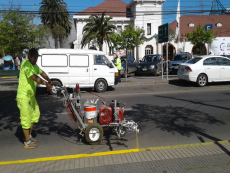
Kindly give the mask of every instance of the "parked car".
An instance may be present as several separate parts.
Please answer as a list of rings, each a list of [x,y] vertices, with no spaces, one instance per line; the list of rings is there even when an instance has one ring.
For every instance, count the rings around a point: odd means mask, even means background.
[[[127,59],[128,59],[127,63],[127,67],[128,71],[127,69],[127,74],[135,73],[136,72],[138,63],[135,62],[135,58],[132,56],[128,56]],[[125,74],[126,76],[125,70],[126,72],[126,56],[122,56],[120,57],[121,61],[121,64],[122,68],[120,72],[121,76],[122,77],[126,77]],[[113,61],[115,64],[115,59]]]
[[[138,65],[137,70],[135,74],[136,75],[147,74],[151,74],[157,76],[162,70],[162,56],[160,54],[157,54],[153,55],[145,55]],[[163,58],[163,60],[163,65],[165,62]],[[163,67],[164,69],[164,66]]]
[[[179,65],[191,59],[192,59],[192,55],[190,53],[186,52],[184,53],[176,54],[172,59],[170,63],[169,64],[168,69],[169,67],[169,74],[177,74],[178,69]]]
[[[226,57],[230,59],[230,55],[220,55]]]
[[[133,56],[128,56],[127,59],[128,57],[127,66],[128,71],[127,69],[127,74],[135,73],[136,72],[138,63],[136,61],[135,63],[135,58]],[[121,56],[121,58],[122,68],[120,73],[121,75],[121,77],[127,77],[125,72],[126,70],[126,56]]]
[[[202,55],[204,56],[199,56],[192,59],[180,65],[179,68],[177,75],[179,79],[185,80],[193,82],[196,82],[198,86],[202,87],[206,85],[209,82],[213,82],[230,81],[230,59],[229,59],[225,57],[212,55]]]

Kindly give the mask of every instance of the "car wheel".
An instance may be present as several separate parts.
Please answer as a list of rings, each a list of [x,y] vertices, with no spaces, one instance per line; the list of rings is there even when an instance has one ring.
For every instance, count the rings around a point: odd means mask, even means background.
[[[52,87],[52,90],[50,92],[51,95],[57,95],[57,90]],[[52,80],[53,84],[56,85],[62,86],[62,84],[57,80]]]
[[[124,137],[126,135],[127,129],[126,127],[121,127],[120,130],[120,137]]]
[[[137,72],[134,73],[135,76],[139,76],[139,73]]]
[[[100,143],[103,137],[103,130],[100,124],[96,123],[92,123],[91,125],[90,123],[86,129],[85,135],[86,139],[87,142],[92,145],[95,145]]]
[[[100,79],[96,81],[95,86],[95,90],[100,93],[103,92],[105,92],[107,88],[107,84],[105,80],[104,79]]]
[[[157,76],[158,74],[158,70],[156,69],[155,68],[154,76]]]
[[[200,74],[197,79],[197,85],[200,87],[204,87],[207,83],[207,76],[204,74]]]

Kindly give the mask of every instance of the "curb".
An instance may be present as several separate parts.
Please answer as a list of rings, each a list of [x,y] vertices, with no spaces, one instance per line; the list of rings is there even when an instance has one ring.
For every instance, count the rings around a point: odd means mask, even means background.
[[[99,156],[112,155],[130,153],[134,153],[148,151],[168,150],[173,149],[185,148],[189,148],[203,146],[208,146],[216,144],[226,144],[230,142],[227,140],[225,141],[210,142],[202,143],[189,144],[181,145],[170,146],[160,147],[154,147],[135,149],[126,150],[110,151],[97,153],[89,154],[67,155],[65,156],[47,157],[45,158],[39,158],[23,160],[11,161],[0,162],[0,166],[1,165],[15,164],[24,163],[40,162],[49,161],[62,160],[79,158],[94,157]]]

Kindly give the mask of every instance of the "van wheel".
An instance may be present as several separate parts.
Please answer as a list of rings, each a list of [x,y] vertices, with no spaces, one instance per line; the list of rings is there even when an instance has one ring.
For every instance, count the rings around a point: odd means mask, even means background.
[[[62,86],[62,84],[57,80],[52,80],[53,84],[56,85]],[[52,90],[50,92],[51,95],[57,95],[57,91],[56,90],[52,88]]]
[[[95,90],[100,93],[103,92],[105,92],[107,88],[107,84],[105,80],[104,79],[101,79],[97,80],[97,81],[95,85]]]

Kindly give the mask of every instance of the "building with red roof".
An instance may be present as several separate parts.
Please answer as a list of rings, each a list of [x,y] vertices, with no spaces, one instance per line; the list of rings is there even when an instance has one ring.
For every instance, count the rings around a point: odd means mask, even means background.
[[[133,25],[138,28],[145,29],[145,36],[146,40],[143,45],[140,45],[138,51],[135,49],[133,54],[136,59],[141,59],[146,54],[150,54],[157,53],[156,39],[153,36],[157,35],[158,31],[158,26],[162,24],[162,5],[166,0],[131,0],[129,4],[126,3],[120,0],[106,0],[98,5],[94,7],[90,7],[74,15],[73,18],[76,24],[77,38],[74,42],[74,47],[78,49],[81,48],[82,31],[84,26],[85,26],[86,22],[90,15],[94,14],[98,14],[100,15],[103,11],[107,15],[113,18],[109,21],[116,26],[118,31],[124,29],[129,25]],[[103,50],[107,55],[112,53],[111,49],[105,41],[103,45]],[[85,47],[86,49],[90,47],[94,47],[98,49],[93,43]]]

